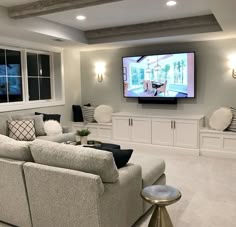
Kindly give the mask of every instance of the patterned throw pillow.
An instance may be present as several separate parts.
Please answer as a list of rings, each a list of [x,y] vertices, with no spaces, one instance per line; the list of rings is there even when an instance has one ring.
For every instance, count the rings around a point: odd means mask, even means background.
[[[231,123],[227,129],[227,131],[229,131],[236,132],[236,109],[232,107],[230,108],[233,115],[233,117]]]
[[[15,140],[24,141],[32,141],[36,139],[35,131],[34,122],[33,120],[15,120],[11,121],[8,121],[9,135],[9,137],[15,139]]]
[[[88,123],[96,122],[94,118],[94,112],[96,107],[92,106],[82,106],[82,108],[83,118],[85,122],[90,122]]]

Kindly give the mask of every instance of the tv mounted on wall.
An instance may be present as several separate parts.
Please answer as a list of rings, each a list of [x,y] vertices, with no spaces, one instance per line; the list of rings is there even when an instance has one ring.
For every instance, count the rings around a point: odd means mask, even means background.
[[[138,98],[142,100],[149,100],[148,104],[155,100],[160,100],[164,102],[167,100],[175,100],[181,98],[195,98],[195,52],[187,52],[185,53],[173,53],[167,54],[149,55],[131,56],[122,58],[123,68],[124,97],[129,98]]]

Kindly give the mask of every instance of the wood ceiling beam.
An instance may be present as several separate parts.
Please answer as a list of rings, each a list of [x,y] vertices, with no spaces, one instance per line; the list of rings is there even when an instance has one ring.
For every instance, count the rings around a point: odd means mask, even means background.
[[[89,43],[92,44],[100,43],[105,41],[114,40],[112,41],[128,40],[133,37],[135,38],[137,37],[148,38],[155,37],[155,38],[168,36],[172,36],[182,34],[190,34],[207,32],[211,32],[222,31],[222,29],[213,14],[208,15],[199,16],[184,18],[153,22],[122,26],[91,30],[85,31],[85,35]]]
[[[8,11],[9,17],[16,19],[26,18],[45,15],[47,14],[65,11],[75,9],[81,8],[98,5],[116,2],[120,1],[124,1],[122,0],[38,0],[40,1],[20,5],[11,7],[8,8]]]

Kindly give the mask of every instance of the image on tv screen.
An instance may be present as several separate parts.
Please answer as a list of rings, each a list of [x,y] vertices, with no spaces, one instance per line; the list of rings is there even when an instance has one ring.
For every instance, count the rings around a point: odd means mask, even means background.
[[[158,97],[181,98],[191,98],[195,97],[194,84],[194,52],[190,53],[178,53],[172,54],[154,55],[146,56],[124,57],[123,60],[123,69],[124,91],[124,97]]]

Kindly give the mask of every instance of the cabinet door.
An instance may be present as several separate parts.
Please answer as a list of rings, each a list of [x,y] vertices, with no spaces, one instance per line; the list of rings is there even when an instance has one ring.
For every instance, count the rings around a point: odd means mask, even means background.
[[[144,118],[132,117],[131,122],[131,140],[132,142],[143,143],[151,143],[151,120],[146,118]]]
[[[131,126],[129,124],[129,117],[113,117],[112,121],[113,135],[113,139],[115,140],[126,141],[130,141],[131,137]]]
[[[196,121],[186,120],[174,120],[175,123],[174,124],[174,146],[181,147],[193,148],[197,148],[198,146],[198,125]]]
[[[162,145],[171,146],[173,145],[173,131],[171,122],[172,122],[171,120],[167,119],[153,119],[152,122],[152,144]]]

